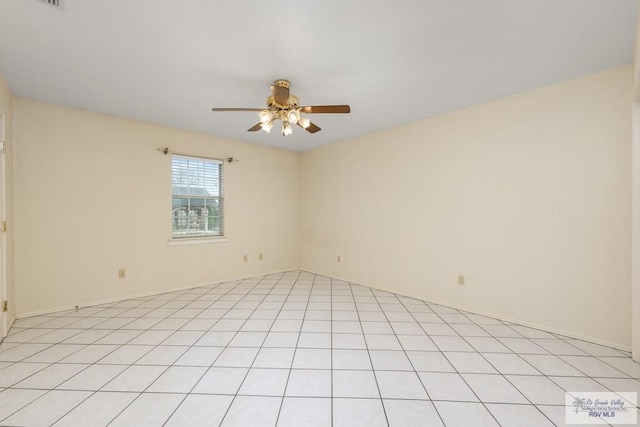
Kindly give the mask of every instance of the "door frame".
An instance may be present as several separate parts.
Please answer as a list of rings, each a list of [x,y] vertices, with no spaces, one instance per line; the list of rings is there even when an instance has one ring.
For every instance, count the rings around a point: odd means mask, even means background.
[[[631,299],[632,321],[631,329],[632,335],[632,357],[634,361],[640,362],[640,102],[636,101],[632,103],[632,148],[631,153],[632,157],[631,161],[632,165],[632,191],[631,198],[632,203],[631,246],[631,270],[632,286]]]
[[[6,149],[7,145],[6,138],[6,114],[0,114],[0,206],[0,228],[6,223],[7,218],[6,177]],[[8,300],[7,277],[7,233],[0,229],[0,293],[2,304]],[[0,338],[4,338],[7,335],[9,327],[8,322],[8,312],[2,307],[0,307],[0,314],[2,319],[1,323]]]

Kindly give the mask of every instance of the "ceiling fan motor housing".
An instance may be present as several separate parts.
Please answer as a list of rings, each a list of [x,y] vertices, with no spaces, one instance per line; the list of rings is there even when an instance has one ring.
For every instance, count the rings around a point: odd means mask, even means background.
[[[286,88],[290,88],[290,82],[287,80],[283,79],[279,79],[274,82],[274,86],[277,86]]]
[[[289,135],[292,131],[291,125],[296,124],[305,130],[310,133],[316,133],[322,129],[301,114],[324,113],[349,113],[351,108],[347,105],[339,105],[309,106],[301,107],[298,97],[290,92],[290,83],[288,80],[281,79],[275,80],[271,88],[272,94],[266,99],[267,109],[245,108],[213,108],[212,111],[258,111],[260,122],[248,129],[250,133],[261,129],[268,133],[270,132],[275,120],[281,120],[283,124],[283,135]]]
[[[287,101],[287,105],[284,105],[277,103],[273,95],[271,95],[267,98],[266,103],[269,109],[274,110],[284,109],[299,108],[299,100],[296,95],[290,94]]]

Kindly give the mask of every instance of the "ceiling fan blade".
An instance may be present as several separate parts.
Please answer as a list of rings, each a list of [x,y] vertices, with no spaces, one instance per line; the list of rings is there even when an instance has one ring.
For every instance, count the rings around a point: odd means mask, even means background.
[[[212,108],[213,113],[214,112],[230,112],[249,111],[253,111],[258,112],[263,110],[265,109],[255,108]]]
[[[261,123],[258,123],[252,127],[247,130],[250,132],[254,132],[260,130],[261,130]]]
[[[327,105],[325,106],[307,106],[301,107],[301,111],[306,114],[323,113],[350,113],[350,105]]]
[[[273,85],[271,87],[272,93],[276,102],[277,103],[284,106],[288,105],[289,94],[290,92],[289,88],[281,86]]]
[[[311,121],[308,127],[307,125],[307,128],[305,128],[301,125],[298,122],[298,126],[299,126],[304,129],[308,132],[313,134],[321,130],[322,129],[313,123]]]

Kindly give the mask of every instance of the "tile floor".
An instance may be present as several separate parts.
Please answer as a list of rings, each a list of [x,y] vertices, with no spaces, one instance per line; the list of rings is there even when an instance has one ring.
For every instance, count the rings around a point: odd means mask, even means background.
[[[300,271],[272,275],[18,320],[0,347],[0,425],[5,426],[303,426],[518,426],[564,425],[564,391],[640,391],[640,364],[635,364],[625,352]]]

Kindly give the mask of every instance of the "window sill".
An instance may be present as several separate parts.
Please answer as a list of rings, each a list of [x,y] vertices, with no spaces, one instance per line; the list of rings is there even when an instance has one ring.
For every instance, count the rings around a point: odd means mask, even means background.
[[[198,245],[205,244],[210,244],[223,243],[228,241],[228,237],[194,237],[192,238],[184,238],[172,239],[168,240],[168,246]]]

